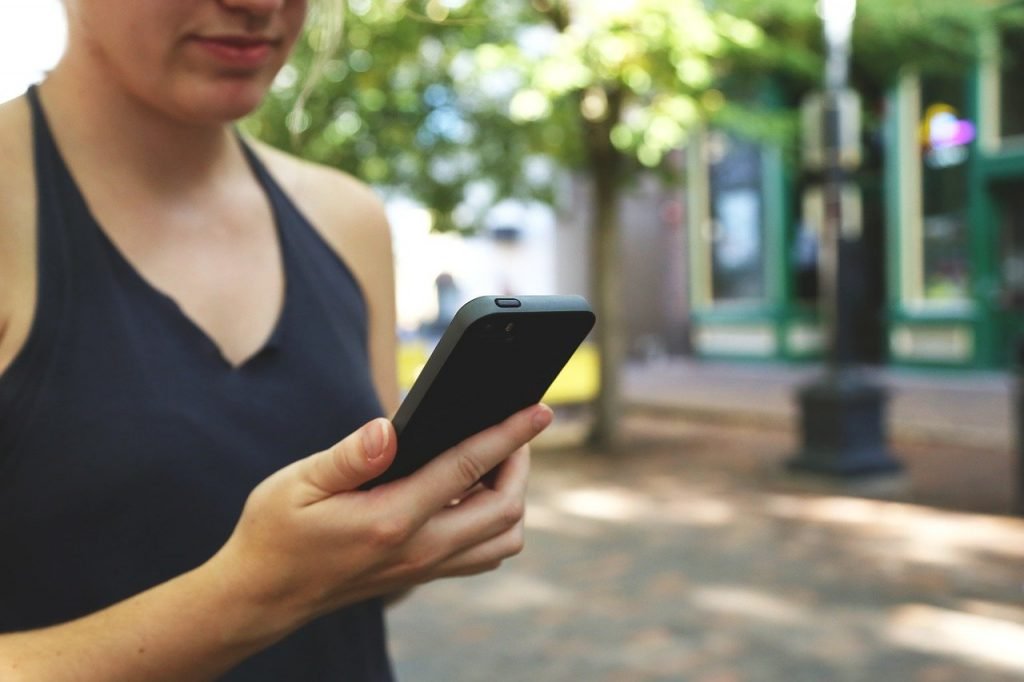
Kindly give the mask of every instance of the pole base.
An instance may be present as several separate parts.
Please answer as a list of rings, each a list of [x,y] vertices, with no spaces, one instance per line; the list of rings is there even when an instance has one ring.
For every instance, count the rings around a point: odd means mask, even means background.
[[[870,383],[853,370],[839,370],[801,388],[798,394],[801,417],[802,450],[786,464],[790,470],[843,478],[864,477],[900,472],[903,467],[888,451],[885,443],[884,412],[887,394],[883,387]]]

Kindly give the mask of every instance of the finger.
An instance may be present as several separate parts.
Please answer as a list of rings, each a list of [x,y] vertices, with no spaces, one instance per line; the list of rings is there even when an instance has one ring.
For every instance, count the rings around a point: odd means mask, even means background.
[[[470,498],[479,492],[498,489],[504,485],[502,478],[503,472],[507,470],[511,461],[518,455],[518,450],[506,460],[490,471],[484,478],[451,502],[448,506],[454,506]],[[529,446],[528,444],[519,449],[525,451],[526,465],[526,473],[528,473],[529,463]],[[522,494],[525,494],[525,486],[523,486]]]
[[[529,443],[521,447],[496,469],[493,489],[520,498],[525,497],[531,459]]]
[[[494,469],[494,482],[492,486],[479,485],[474,487],[472,495],[467,494],[460,500],[460,504],[464,506],[470,503],[483,505],[490,504],[495,504],[495,500],[503,500],[507,503],[515,503],[520,502],[525,498],[530,468],[530,450],[528,444],[521,447],[514,452],[503,462]]]
[[[370,422],[326,450],[307,457],[299,463],[298,474],[302,480],[320,493],[319,499],[309,499],[311,503],[342,492],[351,491],[378,476],[390,466],[396,451],[396,441],[391,423],[387,419],[379,418]]]
[[[502,466],[501,486],[493,490],[485,488],[457,505],[451,506],[435,514],[422,528],[416,542],[439,562],[507,532],[511,528],[522,523],[525,510],[524,498],[529,472],[529,451],[524,447],[513,453]]]
[[[452,500],[448,506],[455,506],[470,498],[474,495],[482,491],[491,489],[490,487],[485,485],[482,483],[477,483],[468,490],[462,493],[459,497]]]
[[[502,533],[453,555],[437,564],[431,572],[431,579],[449,577],[473,575],[497,569],[503,561],[521,553],[525,546],[524,524],[520,522]]]
[[[538,404],[520,411],[499,424],[474,435],[436,458],[402,482],[423,491],[418,499],[420,515],[425,518],[447,505],[477,483],[486,473],[500,464],[549,425],[553,417],[551,409],[544,405]]]

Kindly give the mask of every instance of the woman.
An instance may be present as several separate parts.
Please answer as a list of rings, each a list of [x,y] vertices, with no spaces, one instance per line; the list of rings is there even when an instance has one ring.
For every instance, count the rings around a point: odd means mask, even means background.
[[[256,107],[300,32],[307,11],[303,0],[65,0],[69,30],[66,54],[41,85],[0,108],[0,633],[0,680],[390,680],[381,615],[382,599],[430,579],[488,571],[520,550],[529,440],[550,422],[551,410],[536,405],[449,451],[409,478],[364,493],[356,490],[390,465],[397,439],[384,415],[396,405],[393,288],[388,230],[382,209],[369,190],[351,178],[239,139],[230,123]],[[482,473],[501,465],[494,487],[469,489]]]

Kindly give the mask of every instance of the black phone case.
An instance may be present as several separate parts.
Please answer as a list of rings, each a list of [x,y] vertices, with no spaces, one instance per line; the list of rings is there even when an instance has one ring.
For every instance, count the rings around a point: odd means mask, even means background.
[[[367,485],[373,486],[407,476],[429,460],[472,435],[498,423],[521,409],[538,402],[594,325],[595,317],[586,300],[579,296],[535,296],[503,297],[487,296],[468,301],[455,315],[393,419],[398,438],[398,451],[390,469]]]

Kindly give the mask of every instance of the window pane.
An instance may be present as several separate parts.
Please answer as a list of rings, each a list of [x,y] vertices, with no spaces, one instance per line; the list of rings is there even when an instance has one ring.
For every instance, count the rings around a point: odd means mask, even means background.
[[[997,193],[1000,213],[1001,243],[1000,265],[1004,302],[1016,310],[1024,309],[1024,182],[1019,181],[1000,187]]]
[[[924,297],[931,300],[960,300],[968,297],[969,255],[967,212],[967,168],[971,141],[975,138],[973,123],[962,119],[966,101],[966,91],[963,79],[933,77],[922,80],[922,108],[924,121],[922,147],[923,217],[923,251]]]
[[[710,144],[710,175],[711,215],[713,224],[712,251],[712,279],[713,297],[715,301],[727,301],[761,299],[765,297],[764,237],[763,212],[761,196],[761,151],[756,144],[740,140],[721,132],[712,133]]]
[[[1000,85],[1000,135],[1003,139],[1010,138],[1019,138],[1015,140],[1024,144],[1024,88],[1020,87],[1024,79],[1024,28],[1014,28],[1003,32],[1002,43]]]
[[[811,304],[818,302],[819,292],[819,224],[824,216],[817,215],[824,207],[820,205],[823,200],[822,187],[813,183],[804,183],[800,193],[804,205],[800,206],[801,218],[796,222],[790,253],[793,282],[793,295],[796,301]],[[809,204],[812,196],[819,200]]]

